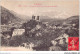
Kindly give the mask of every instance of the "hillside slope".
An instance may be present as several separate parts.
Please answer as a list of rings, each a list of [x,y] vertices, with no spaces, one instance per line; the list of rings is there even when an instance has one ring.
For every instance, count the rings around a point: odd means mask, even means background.
[[[2,24],[7,24],[17,22],[21,21],[21,19],[13,14],[14,13],[9,12],[11,11],[1,6],[1,24],[4,25]]]

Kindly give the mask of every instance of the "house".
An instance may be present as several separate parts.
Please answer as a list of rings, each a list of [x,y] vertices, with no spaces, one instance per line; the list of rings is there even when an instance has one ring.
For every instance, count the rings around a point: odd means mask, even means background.
[[[26,29],[14,29],[12,36],[12,37],[15,36],[20,36],[24,34],[25,30]]]

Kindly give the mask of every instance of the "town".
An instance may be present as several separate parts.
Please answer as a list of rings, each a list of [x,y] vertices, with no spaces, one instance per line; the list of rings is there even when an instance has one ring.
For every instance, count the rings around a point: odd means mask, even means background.
[[[2,43],[1,41],[2,46],[9,46],[20,47],[24,47],[28,49],[32,49],[33,51],[37,50],[35,51],[42,51],[43,49],[43,51],[47,50],[52,51],[57,51],[55,50],[60,51],[64,50],[64,51],[68,50],[67,47],[68,41],[68,37],[73,36],[79,36],[79,33],[78,35],[79,28],[74,27],[76,26],[76,23],[71,24],[67,24],[65,21],[61,24],[56,24],[56,22],[52,25],[49,24],[49,22],[41,22],[40,20],[40,16],[36,16],[32,15],[32,19],[26,22],[22,23],[18,23],[18,22],[14,24],[14,22],[12,26],[12,24],[7,25],[3,24],[5,25],[1,25],[1,31],[2,29],[1,33],[1,37]]]

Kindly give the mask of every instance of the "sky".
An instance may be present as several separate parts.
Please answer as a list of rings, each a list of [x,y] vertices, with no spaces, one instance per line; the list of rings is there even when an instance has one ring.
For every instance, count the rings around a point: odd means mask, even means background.
[[[63,18],[64,19],[70,17],[70,16],[79,15],[79,0],[40,0],[42,1],[38,0],[33,0],[35,1],[31,0],[2,0],[1,2],[1,6],[2,6],[10,10],[22,15],[30,16],[35,15],[39,15],[48,16],[52,18]]]

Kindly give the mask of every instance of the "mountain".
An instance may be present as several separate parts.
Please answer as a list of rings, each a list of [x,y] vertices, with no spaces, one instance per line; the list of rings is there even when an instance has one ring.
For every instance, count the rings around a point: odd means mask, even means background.
[[[75,24],[75,28],[79,28],[79,16],[72,16],[68,18],[64,21],[68,24]]]
[[[68,18],[65,20],[68,24],[69,23],[79,22],[79,16],[72,16]]]
[[[15,12],[11,10],[10,12],[19,18],[24,20],[25,21],[31,20],[30,19],[31,17],[24,15],[18,14]]]
[[[53,19],[49,17],[45,16],[42,16],[42,17],[41,21],[44,22],[48,22],[50,26],[51,24],[52,26],[55,25],[61,25],[65,22],[67,24],[76,24],[76,26],[74,27],[79,28],[79,16],[72,16],[66,19],[62,19],[54,18]]]
[[[46,22],[50,23],[57,22],[62,20],[64,19],[52,18],[48,16],[40,16],[40,21],[42,22]]]
[[[53,21],[53,19],[51,17],[47,16],[40,16],[40,21],[43,22]]]
[[[26,18],[24,17],[20,17],[22,16],[16,13],[17,12],[12,12],[12,11],[5,8],[1,6],[1,23],[2,25],[5,24],[7,25],[11,23],[21,22],[25,20],[22,18]]]

